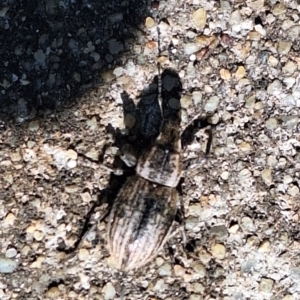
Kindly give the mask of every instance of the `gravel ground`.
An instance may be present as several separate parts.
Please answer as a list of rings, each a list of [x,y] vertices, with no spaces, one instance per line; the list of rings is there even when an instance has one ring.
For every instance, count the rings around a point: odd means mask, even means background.
[[[0,3],[0,52],[2,60],[0,67],[0,171],[2,175],[0,179],[0,299],[190,299],[274,299],[300,299],[299,168],[299,123],[300,91],[299,87],[300,57],[299,53],[300,5],[295,1],[239,0],[233,1],[175,0],[146,3],[139,1],[63,0],[31,1],[5,0]],[[158,74],[157,59],[164,69],[171,68],[176,71],[182,82],[182,130],[197,114],[208,118],[213,127],[213,142],[209,157],[204,156],[207,138],[204,128],[196,132],[184,152],[184,161],[194,160],[195,164],[187,170],[182,187],[184,197],[187,246],[183,248],[181,234],[174,235],[155,259],[143,268],[125,274],[112,268],[106,241],[106,218],[99,223],[96,230],[89,231],[77,250],[67,254],[63,250],[73,247],[83,227],[86,231],[91,225],[84,224],[87,216],[90,224],[95,224],[106,210],[106,205],[92,207],[98,197],[109,198],[125,178],[113,175],[100,164],[120,166],[115,159],[124,144],[121,138],[141,121],[133,112],[140,99],[156,100],[154,76]],[[152,133],[156,133],[157,125],[154,121]]]

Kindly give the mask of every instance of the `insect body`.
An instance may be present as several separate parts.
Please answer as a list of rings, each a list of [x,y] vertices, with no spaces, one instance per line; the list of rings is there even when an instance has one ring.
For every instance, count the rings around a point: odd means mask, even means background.
[[[136,175],[128,179],[120,191],[113,204],[109,217],[108,232],[108,240],[109,250],[114,262],[115,267],[126,271],[143,266],[158,254],[160,250],[168,239],[177,210],[177,205],[179,197],[178,192],[176,189],[181,176],[181,147],[180,122],[179,113],[181,109],[177,107],[164,122],[161,132],[159,136],[152,147],[144,152],[139,158],[136,169]],[[166,111],[170,110],[167,102],[164,107]],[[166,94],[167,90],[163,86],[162,95]]]

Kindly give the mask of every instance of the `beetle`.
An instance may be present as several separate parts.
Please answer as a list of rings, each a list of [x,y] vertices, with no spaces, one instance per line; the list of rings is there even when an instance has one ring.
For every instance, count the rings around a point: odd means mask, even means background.
[[[142,267],[155,257],[162,248],[168,239],[172,230],[172,226],[176,215],[179,202],[179,194],[176,188],[178,186],[182,172],[182,161],[181,154],[182,150],[180,126],[180,94],[172,93],[172,89],[164,79],[170,72],[167,71],[162,74],[162,83],[161,87],[162,103],[160,106],[162,110],[163,120],[160,134],[152,145],[142,153],[138,159],[136,169],[136,174],[128,179],[122,187],[113,203],[108,219],[107,232],[107,237],[109,252],[115,268],[126,271]],[[174,84],[181,85],[179,77],[174,77],[178,82]]]
[[[130,158],[123,161],[133,167],[133,162],[137,161],[135,168],[135,174],[128,177],[113,200],[108,211],[102,216],[100,221],[108,216],[107,227],[107,238],[108,248],[112,264],[116,268],[123,271],[128,271],[139,268],[145,265],[158,254],[170,237],[179,206],[183,208],[177,188],[182,176],[182,143],[187,144],[185,133],[191,124],[193,128],[192,120],[186,127],[184,131],[180,131],[181,117],[180,101],[182,88],[178,74],[170,69],[165,69],[161,76],[161,85],[158,81],[158,96],[159,106],[163,119],[158,137],[139,153],[137,160],[129,153]],[[98,203],[95,203],[88,214],[82,231],[74,246],[66,251],[69,254],[74,252],[85,238],[90,217]],[[207,144],[207,153],[211,145],[211,134]],[[209,125],[206,120],[200,127],[205,127]],[[151,129],[152,126],[145,126]],[[196,129],[200,129],[197,124]]]

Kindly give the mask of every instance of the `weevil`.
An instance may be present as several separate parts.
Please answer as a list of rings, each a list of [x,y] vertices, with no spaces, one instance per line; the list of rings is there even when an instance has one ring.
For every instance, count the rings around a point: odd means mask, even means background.
[[[157,138],[139,153],[134,174],[128,177],[111,203],[110,209],[105,212],[99,221],[107,217],[107,239],[110,261],[115,268],[124,271],[128,271],[139,268],[145,265],[158,254],[170,237],[177,214],[183,213],[183,207],[180,195],[177,189],[183,172],[182,151],[182,144],[189,144],[193,129],[199,130],[198,115],[181,130],[180,100],[182,88],[178,74],[174,71],[168,69],[163,72],[161,78],[160,99],[161,103],[160,107],[163,119],[160,132]],[[99,204],[98,200],[92,207],[86,217],[82,232],[73,247],[65,250],[66,254],[73,254],[87,235],[90,217],[94,210]],[[207,142],[206,155],[210,149],[212,134],[209,130],[209,138]],[[206,120],[200,119],[202,128],[210,125]],[[114,173],[112,169],[103,166],[105,170],[119,175],[119,171]],[[129,159],[130,167],[136,159]],[[93,163],[95,168],[99,167],[98,163]],[[193,124],[195,119],[197,125]],[[95,224],[91,230],[95,229]]]
[[[107,235],[109,251],[115,267],[120,270],[127,271],[141,267],[146,264],[157,255],[168,239],[172,230],[172,226],[176,215],[179,202],[179,194],[176,188],[180,180],[182,172],[180,116],[180,95],[174,95],[178,98],[176,99],[166,80],[164,82],[162,74],[162,80],[161,93],[163,102],[160,106],[162,110],[163,121],[160,134],[155,141],[152,146],[145,150],[138,159],[136,169],[136,174],[128,179],[123,186],[114,201],[108,218]],[[177,79],[177,84],[181,84],[178,76]]]
[[[139,268],[145,265],[158,254],[170,237],[175,219],[179,211],[179,207],[183,208],[177,188],[182,175],[182,144],[188,144],[187,136],[184,135],[190,127],[194,128],[193,121],[189,122],[184,131],[180,130],[181,118],[180,100],[182,88],[178,73],[167,68],[162,75],[158,90],[161,114],[163,118],[160,133],[156,139],[151,143],[139,154],[135,168],[135,174],[128,177],[113,200],[109,210],[100,218],[102,220],[108,216],[107,227],[107,240],[110,260],[115,268],[125,271]],[[74,253],[84,239],[87,232],[90,217],[98,203],[97,201],[91,209],[86,218],[82,232],[73,247],[65,251],[69,254]],[[211,131],[206,149],[208,153],[211,142]],[[205,127],[209,125],[205,119],[200,127]],[[129,159],[131,168],[135,159]],[[104,167],[108,171],[113,172],[111,168]]]

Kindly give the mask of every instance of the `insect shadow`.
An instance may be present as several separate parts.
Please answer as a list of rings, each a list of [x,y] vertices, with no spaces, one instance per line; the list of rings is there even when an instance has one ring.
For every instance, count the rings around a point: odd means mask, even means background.
[[[96,208],[106,202],[108,205],[108,209],[101,219],[107,217],[114,201],[123,185],[129,177],[135,175],[135,165],[140,156],[153,145],[160,132],[162,125],[164,121],[172,120],[172,123],[178,124],[178,132],[181,131],[180,125],[181,121],[180,111],[181,111],[180,101],[182,93],[182,84],[179,76],[177,72],[171,69],[165,69],[161,75],[161,84],[157,75],[152,82],[141,92],[137,106],[125,91],[121,96],[123,103],[123,111],[125,127],[125,133],[118,129],[113,129],[112,126],[108,126],[107,131],[113,134],[115,142],[114,145],[120,149],[121,155],[115,157],[113,165],[114,170],[122,170],[122,174],[116,174],[119,172],[112,172],[110,175],[109,183],[106,189],[100,191],[96,201],[85,216],[82,229],[73,247],[69,248],[60,245],[58,250],[70,254],[74,253],[80,245],[91,228],[90,220]],[[209,125],[208,120],[201,118],[197,118],[186,127],[181,136],[182,149],[192,142],[195,132]],[[181,184],[182,179],[177,188],[180,194],[182,194]],[[182,212],[179,211],[180,216],[175,219],[177,220],[181,219]],[[160,107],[161,100],[162,112]],[[210,140],[209,143],[208,150],[211,142]]]

